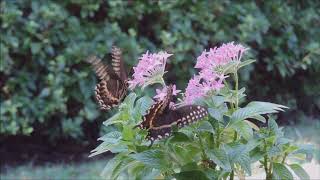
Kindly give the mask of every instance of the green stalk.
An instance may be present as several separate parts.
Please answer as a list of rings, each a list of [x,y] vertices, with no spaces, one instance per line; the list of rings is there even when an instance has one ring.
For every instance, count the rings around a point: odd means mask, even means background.
[[[236,101],[234,105],[234,108],[232,105],[231,103],[232,109],[233,112],[238,109],[239,100],[238,99],[238,85],[239,87],[238,79],[238,75],[236,71],[234,74],[235,86],[236,94],[236,98],[235,102]],[[233,141],[234,143],[237,140],[238,136],[237,132],[235,130]],[[233,180],[234,178],[234,172],[232,169],[230,176],[230,180]]]
[[[232,169],[230,176],[230,180],[233,180],[234,178],[234,171]]]
[[[208,160],[208,157],[205,152],[202,140],[200,136],[200,133],[196,133],[198,134],[199,142],[200,147],[202,152],[202,159],[207,160]]]
[[[162,77],[160,83],[164,88],[166,86],[165,82],[163,78]]]
[[[271,179],[272,179],[272,170],[273,166],[272,168],[273,162],[272,164],[272,159],[270,160],[269,169],[268,178]]]
[[[223,81],[225,86],[228,90],[229,92],[230,89],[226,80],[224,79]],[[234,113],[235,109],[235,108],[233,103],[230,103],[230,107]]]
[[[217,133],[216,146],[218,149],[220,145],[220,131],[218,127]]]
[[[284,164],[287,156],[288,155],[287,151],[284,155],[282,162],[282,164]]]
[[[268,154],[264,155],[264,160],[263,165],[265,170],[266,176],[266,180],[271,180],[272,176],[271,175],[271,171],[272,165],[271,167],[272,162],[270,160],[269,164],[270,162],[270,170],[268,167],[268,155],[266,155]],[[264,142],[264,152],[267,152],[267,145],[265,139]]]
[[[234,73],[235,83],[236,97],[235,108],[238,109],[239,102],[238,95],[238,88],[239,84],[238,80],[238,76],[237,72]]]

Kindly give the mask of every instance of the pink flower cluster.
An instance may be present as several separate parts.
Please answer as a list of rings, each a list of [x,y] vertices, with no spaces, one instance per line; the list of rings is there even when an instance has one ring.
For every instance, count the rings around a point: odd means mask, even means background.
[[[166,98],[167,93],[167,89],[168,87],[166,86],[161,89],[163,90],[157,89],[156,90],[157,95],[155,96],[154,97],[155,100],[160,101],[164,100],[165,96]],[[173,85],[172,88],[173,92],[172,93],[173,96],[177,96],[181,91],[182,90],[177,90],[176,87],[176,85]],[[170,102],[169,107],[170,109],[174,109],[176,105],[174,102]]]
[[[208,51],[203,51],[201,55],[197,58],[197,62],[195,68],[201,69],[198,75],[196,75],[190,80],[186,89],[184,103],[189,104],[193,103],[197,99],[203,97],[209,93],[207,92],[213,91],[217,91],[224,87],[223,81],[227,76],[220,71],[217,71],[217,68],[225,65],[233,61],[240,61],[243,54],[247,49],[243,46],[239,44],[235,44],[232,42],[225,44],[220,47],[216,47]]]
[[[246,48],[240,44],[234,44],[234,42],[229,42],[231,43],[224,44],[220,47],[216,47],[212,48],[207,52],[208,51],[203,51],[201,55],[197,58],[197,62],[195,66],[195,68],[197,68],[201,69],[201,70],[210,68],[211,69],[216,68],[214,67],[225,65],[232,61],[240,61],[241,58],[243,54],[247,49],[248,48]]]
[[[129,84],[130,89],[134,89],[137,86],[143,86],[151,83],[150,81],[157,76],[161,76],[161,79],[165,71],[165,68],[167,60],[172,54],[169,54],[165,52],[154,53],[154,54],[146,52],[146,53],[142,55],[139,59],[138,65],[135,67],[133,67],[134,72],[133,77],[133,79],[128,82]]]
[[[156,99],[160,101],[164,99],[166,97],[167,93],[167,86],[166,86],[163,88],[161,89],[163,90],[157,89],[156,90],[157,95],[153,97],[155,98],[153,99]],[[177,96],[178,94],[179,92],[180,94],[181,90],[177,90],[176,87],[176,85],[173,85],[172,88],[173,92],[172,93],[173,96]]]

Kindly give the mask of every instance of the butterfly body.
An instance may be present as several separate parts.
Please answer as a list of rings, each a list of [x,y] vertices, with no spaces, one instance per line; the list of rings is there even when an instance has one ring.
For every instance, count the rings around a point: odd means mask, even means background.
[[[151,141],[152,144],[155,140],[164,138],[170,136],[172,132],[172,127],[176,125],[176,126],[180,128],[184,126],[195,122],[205,117],[208,113],[205,107],[196,105],[188,105],[173,109],[168,106],[171,101],[172,97],[172,86],[169,86],[166,97],[162,100],[158,102],[151,106],[151,107],[147,112],[147,114],[143,116],[143,120],[138,127],[142,129],[147,129],[148,133],[146,139]]]
[[[121,49],[114,47],[112,49],[112,66],[110,67],[103,63],[101,59],[95,56],[92,56],[87,59],[88,62],[92,64],[92,66],[96,73],[100,81],[95,88],[95,93],[96,99],[99,105],[102,110],[107,110],[118,105],[122,100],[125,96],[128,88],[127,78],[127,74],[124,68],[121,53]]]

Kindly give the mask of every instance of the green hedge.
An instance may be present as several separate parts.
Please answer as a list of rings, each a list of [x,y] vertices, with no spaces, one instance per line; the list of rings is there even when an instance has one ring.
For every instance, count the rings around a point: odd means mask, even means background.
[[[249,95],[256,100],[270,101],[292,107],[284,119],[301,118],[295,114],[319,116],[320,102],[320,21],[320,1],[280,1],[276,0],[264,1],[244,1],[240,2],[222,1],[151,1],[147,4],[140,1],[99,1],[95,0],[43,1],[8,1],[1,1],[1,66],[0,70],[1,90],[1,134],[11,135],[36,133],[53,139],[64,137],[83,139],[92,131],[99,131],[91,127],[99,127],[101,121],[106,119],[106,114],[102,115],[99,111],[92,96],[96,79],[91,69],[83,60],[90,54],[102,55],[110,50],[113,43],[124,50],[126,63],[130,66],[135,64],[139,55],[146,50],[157,51],[164,49],[174,54],[172,62],[168,67],[169,72],[166,77],[171,82],[176,81],[181,90],[185,87],[187,81],[195,71],[193,67],[196,58],[203,49],[215,46],[223,42],[234,41],[243,43],[251,48],[249,56],[258,59],[256,63],[241,74],[242,81],[251,79],[247,85],[256,88],[249,91]],[[251,73],[255,67],[255,73]]]

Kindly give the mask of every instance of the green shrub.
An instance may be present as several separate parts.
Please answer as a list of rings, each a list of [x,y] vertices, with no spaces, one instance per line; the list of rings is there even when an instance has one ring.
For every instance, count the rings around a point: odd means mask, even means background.
[[[287,105],[294,111],[315,115],[320,107],[320,78],[319,47],[320,38],[319,18],[320,1],[246,1],[242,2],[220,1],[152,1],[145,3],[138,1],[109,1],[103,2],[95,0],[87,1],[82,0],[58,1],[14,1],[8,0],[1,2],[1,65],[0,72],[1,86],[1,134],[29,134],[34,131],[55,138],[63,136],[77,138],[86,136],[83,130],[86,124],[92,125],[94,120],[101,122],[106,117],[101,115],[92,97],[95,78],[89,67],[83,60],[90,54],[102,55],[111,49],[111,45],[115,44],[123,49],[127,64],[132,67],[144,48],[154,52],[157,48],[176,53],[175,60],[168,68],[172,73],[167,74],[168,81],[177,81],[179,87],[183,87],[194,72],[191,68],[202,49],[214,46],[217,42],[240,41],[251,47],[252,56],[258,60],[254,66],[260,74],[252,74],[253,67],[241,72],[242,82],[251,79],[246,85],[256,87],[248,92],[250,96]]]

